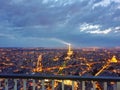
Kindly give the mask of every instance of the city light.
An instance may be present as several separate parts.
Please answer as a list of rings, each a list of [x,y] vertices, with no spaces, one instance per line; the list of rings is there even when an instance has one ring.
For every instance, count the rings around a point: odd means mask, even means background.
[[[47,75],[60,75],[65,76],[69,75],[76,76],[82,76],[86,75],[91,76],[101,76],[105,74],[103,73],[107,73],[106,75],[111,75],[119,76],[120,74],[120,67],[119,69],[120,63],[119,49],[104,49],[98,48],[88,49],[90,48],[73,49],[71,44],[70,43],[65,45],[67,45],[67,48],[63,49],[39,48],[0,48],[1,57],[0,60],[2,61],[0,65],[0,73],[6,73],[25,74],[30,74],[34,75],[38,74]],[[70,80],[64,80],[64,84],[70,87],[72,86],[73,82]],[[57,88],[63,81],[59,80],[55,80],[55,84],[54,88]],[[102,87],[99,82],[95,82],[96,88],[102,89],[100,88]],[[51,80],[45,79],[45,80],[44,84],[49,86],[48,82],[52,82]],[[79,88],[78,83],[76,80],[74,83],[75,88]],[[40,89],[39,85],[36,84],[36,88],[38,86]],[[38,83],[42,83],[41,81]]]

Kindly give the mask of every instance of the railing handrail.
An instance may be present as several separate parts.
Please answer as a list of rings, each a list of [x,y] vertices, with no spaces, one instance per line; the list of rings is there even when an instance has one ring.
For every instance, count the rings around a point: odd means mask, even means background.
[[[43,75],[29,74],[0,74],[0,78],[5,78],[20,79],[42,79],[40,80],[45,79],[50,79],[65,80],[73,80],[77,81],[75,80],[82,81],[92,81],[90,80],[95,81],[113,81],[117,82],[120,81],[120,77],[116,77],[104,76],[74,76],[70,75],[66,76],[60,75]]]

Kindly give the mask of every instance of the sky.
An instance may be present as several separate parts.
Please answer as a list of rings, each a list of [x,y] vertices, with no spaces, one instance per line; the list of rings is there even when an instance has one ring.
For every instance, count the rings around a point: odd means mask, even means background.
[[[0,0],[0,47],[65,47],[67,43],[71,43],[74,47],[120,47],[120,0]]]

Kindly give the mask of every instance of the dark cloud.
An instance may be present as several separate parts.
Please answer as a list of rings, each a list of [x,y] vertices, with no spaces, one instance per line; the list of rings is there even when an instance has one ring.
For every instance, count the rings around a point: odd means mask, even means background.
[[[41,37],[42,38],[57,38],[75,44],[79,46],[119,46],[119,39],[118,41],[120,31],[116,35],[116,32],[113,37],[112,34],[116,27],[120,27],[120,17],[119,12],[120,14],[120,9],[116,8],[116,6],[120,4],[112,1],[110,1],[114,3],[110,3],[108,2],[106,6],[102,6],[100,3],[103,1],[99,0],[89,0],[91,1],[85,0],[68,0],[70,1],[64,0],[57,1],[53,0],[35,0],[37,1],[29,0],[1,0],[0,3],[0,33],[2,33],[8,37],[12,35],[12,39],[8,39],[4,43],[4,36],[1,36],[2,40],[1,38],[0,40],[3,44],[1,44],[0,45],[1,46],[6,45],[4,46],[9,46],[9,45],[4,44],[8,42],[8,44],[12,43],[10,46],[17,46],[19,45],[24,46],[30,45],[30,39],[34,38],[35,42],[36,46],[43,45],[39,43],[38,43]],[[80,26],[85,23],[89,25],[97,25],[101,26],[97,29],[104,31],[102,30],[110,29],[111,31],[105,35],[98,35],[102,33],[100,33],[95,35],[84,32],[80,32]],[[50,46],[51,44],[56,42],[52,42],[48,40],[47,40],[49,44]],[[43,42],[43,40],[40,41],[44,43],[44,46],[47,42]],[[88,29],[90,33],[90,30],[93,31],[92,29]],[[20,42],[17,42],[18,39],[20,39]],[[17,39],[13,39],[13,37],[15,38]]]

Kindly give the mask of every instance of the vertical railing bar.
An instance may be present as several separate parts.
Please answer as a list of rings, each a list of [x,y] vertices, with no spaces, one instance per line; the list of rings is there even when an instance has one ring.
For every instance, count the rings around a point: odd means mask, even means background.
[[[23,79],[23,90],[27,90],[26,87],[26,79]]]
[[[3,79],[0,79],[0,88],[2,85],[1,80]]]
[[[17,90],[17,79],[14,79],[14,90]]]
[[[96,81],[93,81],[93,90],[96,90]]]
[[[8,90],[8,79],[5,79],[5,90]]]
[[[104,82],[104,90],[107,90],[107,82]]]
[[[72,79],[72,90],[74,90],[74,81]]]
[[[85,81],[82,81],[82,90],[85,90]]]
[[[33,82],[32,86],[33,84],[33,90],[35,90],[35,80],[34,78],[32,84]]]
[[[54,90],[54,80],[52,80],[52,90]]]
[[[117,82],[117,90],[120,90],[120,82]]]
[[[41,88],[41,86],[42,84],[38,85],[37,86],[37,90],[40,90]],[[41,81],[42,80],[38,80],[39,84]]]
[[[62,80],[62,90],[64,90],[64,80]]]
[[[113,86],[113,90],[117,90],[117,84],[114,82]],[[120,90],[120,89],[119,88],[119,90]]]
[[[44,80],[42,80],[42,90],[45,90],[45,87]]]

